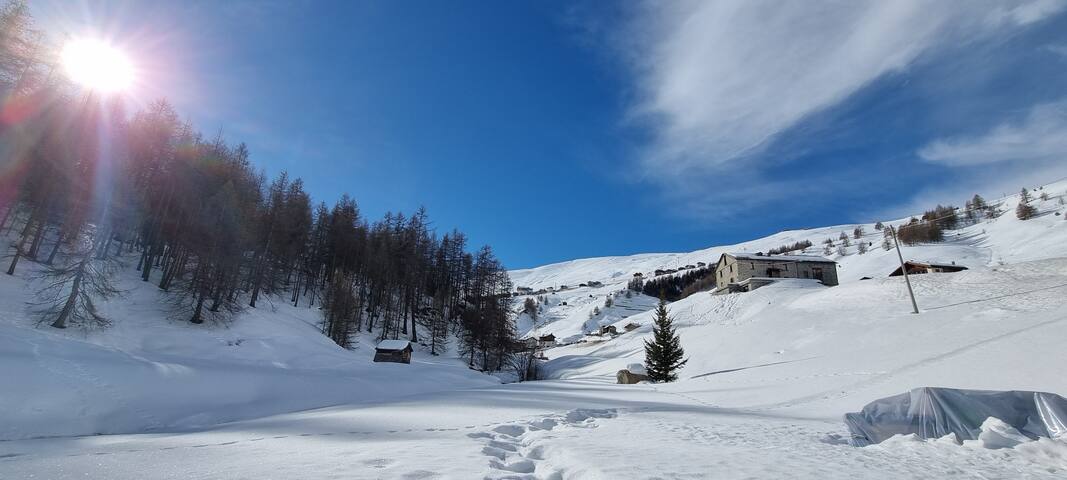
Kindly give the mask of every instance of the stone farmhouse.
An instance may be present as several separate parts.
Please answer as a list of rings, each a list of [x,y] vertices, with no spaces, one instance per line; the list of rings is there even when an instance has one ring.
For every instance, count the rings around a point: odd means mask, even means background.
[[[771,255],[740,253],[728,253],[721,256],[716,266],[716,293],[725,293],[750,291],[773,282],[780,278],[815,279],[828,286],[838,286],[837,265],[834,261],[820,256],[802,255]]]

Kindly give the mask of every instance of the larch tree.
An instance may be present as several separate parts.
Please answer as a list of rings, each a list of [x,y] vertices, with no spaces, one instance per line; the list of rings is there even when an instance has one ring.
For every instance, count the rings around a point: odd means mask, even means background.
[[[1036,208],[1030,204],[1032,200],[1027,188],[1021,190],[1019,202],[1016,209],[1016,215],[1019,220],[1027,220],[1033,218],[1037,212]]]
[[[87,328],[110,326],[110,321],[97,309],[97,301],[111,299],[122,292],[113,285],[112,275],[117,265],[113,258],[97,259],[95,253],[98,239],[92,226],[78,232],[69,249],[60,256],[58,261],[45,267],[35,278],[42,285],[37,293],[38,301],[34,303],[35,311],[39,318],[39,323],[49,323],[53,327],[62,329],[72,325]]]

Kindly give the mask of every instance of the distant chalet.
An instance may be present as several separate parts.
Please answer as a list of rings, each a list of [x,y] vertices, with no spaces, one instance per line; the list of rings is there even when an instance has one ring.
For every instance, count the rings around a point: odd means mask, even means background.
[[[373,362],[388,362],[410,364],[413,349],[410,342],[406,340],[382,340],[376,347]]]
[[[716,265],[716,293],[742,292],[754,290],[782,278],[805,279],[815,279],[828,286],[838,285],[837,266],[835,261],[820,256],[800,255],[772,255],[737,253],[728,253],[722,255]]]
[[[910,275],[932,273],[952,273],[966,270],[969,268],[953,263],[940,263],[928,262],[908,261],[903,264],[907,269],[907,273]],[[902,276],[902,268],[900,266],[888,275],[891,276]]]

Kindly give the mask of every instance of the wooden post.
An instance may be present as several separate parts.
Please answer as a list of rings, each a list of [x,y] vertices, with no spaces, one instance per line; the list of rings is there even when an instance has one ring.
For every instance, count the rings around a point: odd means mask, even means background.
[[[910,281],[905,263],[904,263],[899,245],[899,241],[894,227],[889,226],[891,233],[892,233],[902,272],[913,308],[913,314],[918,314],[919,310],[917,304]]]

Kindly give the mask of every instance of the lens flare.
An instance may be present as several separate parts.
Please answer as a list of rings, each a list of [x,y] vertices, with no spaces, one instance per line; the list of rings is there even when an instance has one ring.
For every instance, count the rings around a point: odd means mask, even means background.
[[[68,75],[71,79],[87,88],[104,93],[113,93],[128,89],[134,81],[134,69],[126,55],[118,49],[102,41],[90,39],[79,39],[67,43],[63,49],[61,56],[63,65]]]

